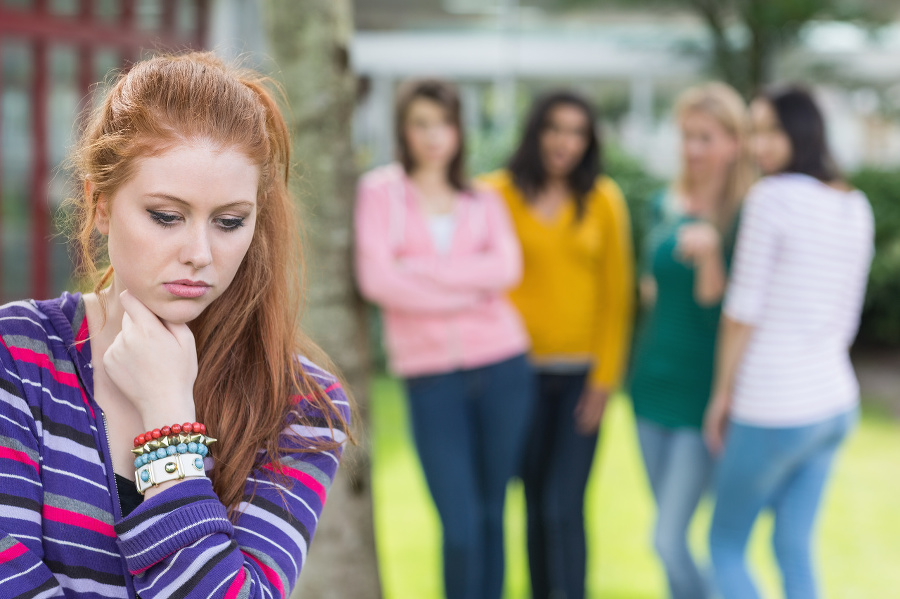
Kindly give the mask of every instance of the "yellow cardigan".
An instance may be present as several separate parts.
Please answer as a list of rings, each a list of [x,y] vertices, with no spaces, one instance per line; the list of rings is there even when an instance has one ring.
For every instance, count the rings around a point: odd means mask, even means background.
[[[521,241],[524,260],[524,275],[521,284],[510,293],[510,298],[521,312],[532,340],[532,359],[535,364],[587,364],[591,365],[590,385],[611,390],[620,384],[629,348],[634,304],[634,264],[628,212],[621,190],[611,178],[599,177],[588,197],[585,214],[576,224],[574,202],[568,202],[550,222],[533,212],[507,171],[498,171],[480,177],[480,183],[492,189],[504,198]]]

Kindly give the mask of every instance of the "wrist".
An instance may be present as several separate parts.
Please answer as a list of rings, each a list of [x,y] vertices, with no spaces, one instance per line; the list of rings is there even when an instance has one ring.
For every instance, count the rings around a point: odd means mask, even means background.
[[[601,396],[608,397],[611,393],[609,385],[597,384],[590,384],[586,389],[587,392],[593,395],[597,396]]]
[[[137,490],[141,495],[152,488],[157,488],[189,478],[201,478],[206,476],[203,456],[196,453],[179,453],[154,460],[137,468],[135,474],[136,478],[135,482]]]
[[[204,462],[204,458],[209,454],[209,445],[217,440],[207,435],[205,424],[187,422],[182,424],[175,423],[143,433],[135,438],[132,452],[135,456],[134,465],[136,469],[135,479],[138,492],[142,494],[149,489],[187,478],[206,476]]]
[[[178,485],[186,479],[181,479],[179,480],[173,480],[164,482],[150,487],[145,490],[143,495],[145,501],[149,499],[155,495],[169,488]]]
[[[714,388],[713,400],[721,405],[727,406],[731,404],[731,394],[730,389],[726,386],[718,386]]]
[[[174,423],[192,423],[197,421],[196,415],[196,411],[193,404],[193,398],[189,397],[189,407],[186,400],[179,405],[168,405],[158,404],[140,412],[144,430],[150,430]]]
[[[703,265],[711,265],[720,261],[721,257],[719,247],[715,246],[697,254],[696,258],[697,262]]]

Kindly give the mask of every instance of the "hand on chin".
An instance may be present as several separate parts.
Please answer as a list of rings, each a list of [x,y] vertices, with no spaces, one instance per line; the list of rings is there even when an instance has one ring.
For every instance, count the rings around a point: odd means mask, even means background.
[[[111,380],[138,410],[145,422],[149,424],[156,415],[167,414],[167,420],[177,421],[179,417],[191,422],[194,417],[193,386],[198,370],[195,340],[185,321],[167,320],[166,316],[178,318],[179,312],[167,310],[162,314],[157,313],[126,290],[118,296],[123,309],[121,330],[103,356],[104,369]]]

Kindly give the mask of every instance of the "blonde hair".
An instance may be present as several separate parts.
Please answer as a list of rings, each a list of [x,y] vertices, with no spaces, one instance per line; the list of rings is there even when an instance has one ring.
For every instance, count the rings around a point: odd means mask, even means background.
[[[748,149],[749,137],[749,116],[746,102],[734,88],[722,82],[709,82],[685,90],[676,101],[674,112],[677,120],[681,123],[689,113],[701,113],[714,118],[739,145],[738,156],[729,169],[723,196],[714,209],[713,222],[722,232],[729,229],[748,190],[758,177]],[[685,169],[683,167],[673,186],[677,194],[688,194],[692,184]]]

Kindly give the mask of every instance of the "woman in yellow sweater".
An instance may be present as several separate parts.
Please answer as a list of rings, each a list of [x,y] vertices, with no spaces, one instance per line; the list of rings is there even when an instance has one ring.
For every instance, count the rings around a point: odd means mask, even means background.
[[[601,151],[592,108],[582,97],[569,92],[556,92],[537,101],[527,122],[522,141],[506,169],[485,176],[481,180],[506,200],[523,247],[524,273],[522,284],[511,293],[511,299],[522,313],[533,342],[532,360],[539,373],[539,397],[522,470],[527,505],[529,561],[533,598],[583,599],[585,592],[586,549],[583,513],[584,493],[596,446],[598,431],[608,398],[621,382],[631,333],[633,302],[633,253],[627,209],[620,188],[601,171]]]

